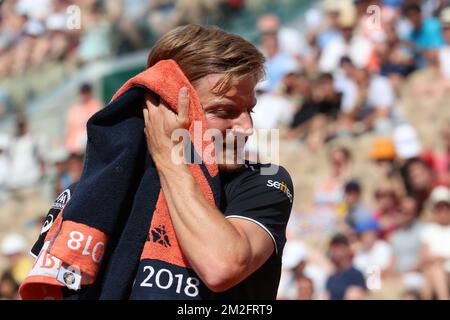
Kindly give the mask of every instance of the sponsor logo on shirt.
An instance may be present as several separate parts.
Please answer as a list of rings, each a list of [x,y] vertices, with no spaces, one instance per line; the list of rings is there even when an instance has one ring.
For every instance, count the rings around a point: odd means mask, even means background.
[[[53,209],[61,210],[67,203],[70,199],[71,196],[70,189],[66,189],[61,193],[55,201],[52,206]]]
[[[266,185],[269,187],[272,187],[279,190],[284,193],[285,193],[291,204],[293,200],[293,198],[292,194],[287,185],[285,182],[274,181],[272,180],[268,180]]]

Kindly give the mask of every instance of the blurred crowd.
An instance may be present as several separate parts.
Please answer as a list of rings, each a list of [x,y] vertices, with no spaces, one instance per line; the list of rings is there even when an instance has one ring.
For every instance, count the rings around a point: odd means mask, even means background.
[[[260,16],[255,27],[259,33],[258,47],[266,57],[266,79],[258,84],[256,91],[258,101],[252,116],[255,129],[280,129],[281,142],[294,146],[293,151],[315,160],[323,149],[329,150],[325,165],[311,187],[311,205],[307,209],[294,206],[287,232],[288,237],[283,258],[283,269],[278,299],[450,299],[450,113],[443,110],[439,125],[440,135],[434,138],[443,147],[439,149],[424,144],[404,105],[404,87],[415,74],[431,69],[436,70],[437,80],[412,86],[408,93],[418,98],[445,97],[450,88],[450,2],[442,0],[321,0],[305,12],[301,28],[288,25],[275,15]],[[164,1],[21,0],[4,2],[0,18],[0,79],[50,59],[60,60],[71,68],[87,62],[145,47],[152,37],[157,37],[173,27],[188,22],[204,23],[205,16],[218,21],[225,15],[231,15],[244,8],[244,1]],[[25,113],[17,111],[15,136],[0,135],[0,215],[11,218],[11,223],[0,224],[0,247],[4,271],[0,279],[0,298],[16,298],[16,291],[29,265],[26,243],[35,239],[49,206],[39,193],[43,180],[50,181],[52,199],[81,176],[86,142],[86,121],[103,106],[94,96],[90,83],[80,85],[78,103],[68,107],[63,145],[46,154],[42,152],[45,139],[29,130]],[[80,6],[89,27],[81,30],[66,28],[66,7],[73,2]],[[368,158],[362,162],[356,142],[371,136]],[[305,225],[314,225],[321,238],[320,244],[311,241],[311,233]],[[15,224],[25,228],[21,235],[4,226]],[[251,136],[248,142],[250,150],[263,147]],[[296,181],[298,174],[285,165]],[[346,141],[348,146],[341,146],[335,141]],[[356,175],[354,167],[363,167]]]
[[[200,0],[181,1],[167,0],[122,0],[116,1],[94,0],[6,0],[2,5],[0,13],[0,79],[19,73],[23,73],[27,68],[32,68],[51,60],[59,60],[73,67],[84,63],[109,57],[126,52],[148,47],[154,37],[158,37],[174,27],[187,23],[202,23],[205,15],[214,22],[219,20],[221,15],[241,9],[242,1],[214,0],[210,1]]]
[[[0,9],[0,81],[11,77],[39,73],[54,76],[56,66],[62,65],[64,74],[71,74],[84,64],[120,55],[132,51],[148,48],[158,37],[174,27],[188,23],[221,23],[240,11],[243,5],[243,0],[116,0],[112,1],[100,0],[3,0]],[[0,89],[0,116],[9,109],[8,104],[13,104],[5,91]]]
[[[448,92],[449,75],[450,9],[446,1],[390,1],[343,0],[339,1],[322,1],[321,5],[306,11],[304,30],[283,26],[277,17],[272,15],[261,17],[257,25],[261,35],[259,46],[267,58],[267,79],[257,86],[258,102],[254,110],[254,127],[263,129],[280,128],[283,140],[300,142],[302,152],[312,156],[336,140],[355,141],[369,135],[373,138],[365,168],[367,172],[375,169],[379,176],[371,182],[363,175],[353,175],[355,148],[337,147],[331,149],[327,166],[322,170],[330,175],[318,180],[313,191],[312,205],[306,213],[294,209],[290,223],[284,259],[284,269],[279,292],[279,299],[449,299],[450,247],[450,112],[442,112],[441,136],[435,138],[444,148],[439,151],[423,145],[402,104],[403,85],[415,73],[425,69],[437,70],[438,78],[433,82],[411,87],[410,93],[416,97],[443,96]],[[309,235],[302,226],[308,217],[315,222],[325,245],[318,246],[310,243]],[[372,183],[373,195],[365,196],[364,183]]]

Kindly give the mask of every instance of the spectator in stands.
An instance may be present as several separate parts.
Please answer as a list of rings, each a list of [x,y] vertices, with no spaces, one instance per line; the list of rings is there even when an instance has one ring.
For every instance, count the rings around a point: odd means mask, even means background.
[[[341,57],[341,59],[339,68],[335,74],[334,79],[336,90],[341,93],[341,101],[337,135],[340,137],[345,138],[351,137],[353,133],[356,133],[356,120],[357,113],[363,101],[362,95],[358,88],[357,79],[357,70],[348,56]]]
[[[383,180],[389,182],[399,193],[403,193],[403,181],[400,173],[400,169],[396,157],[395,145],[391,139],[386,137],[379,137],[374,140],[371,149],[369,153],[369,157],[380,171],[383,176]]]
[[[430,57],[434,50],[435,50],[444,44],[444,40],[442,36],[442,28],[439,20],[433,17],[425,18],[422,15],[421,7],[416,3],[412,3],[404,5],[403,12],[404,16],[409,20],[413,27],[412,31],[407,36],[407,40],[411,42],[412,44],[418,66],[423,67],[426,63],[425,59]]]
[[[37,137],[29,131],[27,118],[24,112],[18,111],[15,116],[16,126],[16,132],[14,138],[12,139],[9,151],[10,159],[10,164],[11,164],[8,177],[8,186],[15,196],[21,198],[20,194],[25,193],[31,193],[31,189],[34,189],[44,173],[44,163],[42,147],[42,141],[38,141]]]
[[[438,61],[439,69],[441,76],[441,81],[436,81],[432,87],[431,83],[427,88],[429,93],[436,95],[441,95],[449,90],[450,90],[450,7],[446,7],[441,11],[440,18],[443,30],[443,36],[445,40],[445,44],[439,49],[438,54]]]
[[[359,221],[356,225],[355,229],[359,237],[360,247],[357,251],[354,258],[354,266],[364,274],[369,274],[376,272],[380,274],[382,278],[388,276],[391,272],[390,268],[392,256],[392,249],[389,243],[379,238],[380,228],[377,221],[372,218],[367,218],[369,219]]]
[[[297,289],[298,293],[296,299],[297,300],[313,300],[314,298],[314,285],[313,281],[309,278],[303,275],[298,275],[296,278]]]
[[[376,208],[374,213],[374,217],[378,223],[380,228],[380,234],[383,239],[388,239],[392,232],[395,231],[398,226],[398,217],[400,209],[399,206],[399,196],[393,186],[387,183],[386,183],[379,186],[375,191],[374,195]]]
[[[421,235],[422,247],[422,257],[424,265],[424,272],[426,280],[426,285],[424,291],[424,295],[425,299],[431,299],[435,297],[440,300],[449,300],[450,296],[449,287],[450,263],[450,191],[447,187],[439,186],[434,189],[430,196],[430,200],[433,210],[433,221],[427,224],[423,227]]]
[[[47,60],[56,61],[63,61],[69,58],[73,44],[73,34],[69,33],[67,29],[67,23],[68,19],[67,8],[69,4],[67,0],[55,0],[54,3],[54,12],[48,16],[45,22],[45,26],[47,30],[47,36],[48,40],[51,44],[50,48],[48,53]]]
[[[450,187],[450,121],[447,121],[444,125],[442,129],[442,138],[444,148],[442,153],[434,153],[432,161],[433,163],[433,168],[436,173],[436,180],[437,178],[436,184],[443,185]]]
[[[253,110],[252,118],[254,129],[273,129],[277,128],[279,129],[287,126],[293,117],[294,111],[293,101],[284,95],[279,95],[269,91],[269,84],[267,80],[258,83],[256,88],[257,102]]]
[[[53,191],[54,197],[57,197],[62,191],[66,189],[72,184],[78,182],[81,176],[83,168],[84,162],[84,155],[75,153],[68,154],[63,150],[57,150],[52,156],[52,163],[54,167],[53,186]]]
[[[66,169],[66,161],[68,157],[68,154],[65,149],[61,148],[57,148],[59,149],[52,150],[49,156],[49,162],[51,170],[49,173],[49,177],[53,184],[53,198],[56,198],[64,190],[71,184],[71,179]]]
[[[353,267],[353,256],[348,239],[344,235],[337,234],[331,239],[329,247],[329,256],[335,267],[335,271],[328,279],[326,283],[326,287],[328,294],[330,300],[341,300],[353,298],[354,299],[363,299],[365,296],[365,290],[366,288],[365,279],[362,273]]]
[[[310,100],[311,95],[312,83],[306,74],[302,72],[290,72],[284,76],[281,86],[277,89],[280,89],[275,93],[286,98],[290,100],[293,106],[294,112],[298,112],[298,110],[304,105],[305,101]],[[293,116],[291,113],[289,121],[293,122],[292,121]],[[298,137],[293,137],[287,136],[287,138],[296,138]]]
[[[413,197],[422,204],[427,200],[436,184],[435,175],[431,167],[428,163],[421,159],[417,158],[409,160],[406,164],[406,189],[409,195]]]
[[[327,46],[329,42],[335,38],[340,36],[340,33],[338,20],[340,13],[340,3],[336,1],[330,0],[324,1],[322,6],[325,17],[316,14],[313,19],[316,20],[310,28],[308,36],[310,38],[310,42],[314,42],[315,45],[321,50]]]
[[[125,48],[130,48],[133,50],[143,49],[146,44],[144,37],[143,26],[145,26],[145,21],[152,7],[155,3],[154,1],[138,0],[121,0],[117,1],[105,1],[106,10],[114,21],[118,21],[112,25],[112,32],[118,32],[120,40],[118,51],[123,52]]]
[[[404,78],[414,71],[414,57],[412,49],[400,39],[396,29],[396,24],[394,21],[385,24],[386,41],[378,46],[381,48],[378,50],[380,55],[381,65],[380,74],[388,77],[397,92],[400,90],[400,86],[403,82]]]
[[[71,153],[66,161],[65,166],[67,175],[67,179],[66,183],[68,183],[68,185],[64,185],[66,189],[69,185],[79,181],[80,178],[83,170],[84,162],[84,154],[76,153]]]
[[[306,143],[310,150],[316,150],[322,146],[326,139],[335,135],[335,128],[334,124],[339,114],[341,102],[341,94],[336,89],[333,82],[333,78],[331,74],[321,74],[315,83],[312,84],[312,90],[310,98],[305,101],[295,115],[291,124],[291,128],[290,137],[306,138]]]
[[[372,129],[379,133],[384,134],[389,133],[392,127],[392,117],[393,117],[397,99],[394,89],[388,78],[378,74],[371,74],[365,69],[359,69],[356,75],[356,80],[359,85],[358,89],[363,93],[364,98],[364,102],[361,108],[359,116],[362,120],[366,129]]]
[[[374,51],[372,43],[367,39],[355,31],[356,23],[356,12],[353,3],[342,7],[339,14],[338,21],[341,36],[333,37],[322,50],[319,61],[319,70],[322,72],[332,73],[338,68],[342,57],[349,56],[356,67],[361,68],[369,67]]]
[[[300,294],[303,298],[312,295],[313,299],[320,299],[324,296],[325,283],[327,276],[332,268],[331,264],[327,258],[319,251],[301,241],[293,240],[289,240],[286,245],[283,254],[283,267],[278,294],[278,299],[297,299]],[[312,287],[307,283],[303,282],[302,278],[306,278],[312,282]],[[300,293],[302,286],[306,286],[305,291]],[[313,289],[312,293],[308,290]]]
[[[287,53],[282,51],[279,44],[278,31],[276,30],[263,30],[260,42],[261,50],[266,58],[266,78],[268,81],[268,88],[269,92],[275,90],[281,83],[286,74],[300,70],[299,62]]]
[[[397,98],[393,87],[388,78],[381,75],[369,72],[367,68],[356,68],[354,61],[347,57],[342,57],[340,64],[342,72],[336,79],[338,90],[342,92],[342,98],[340,122],[340,129],[350,133],[354,133],[358,134],[368,130],[375,130],[377,133],[386,134],[390,132],[392,125],[392,120],[396,114],[395,107]]]
[[[6,270],[10,272],[15,282],[19,284],[24,280],[32,266],[33,260],[29,256],[27,250],[28,246],[23,236],[19,234],[13,233],[7,235],[2,239],[0,248],[1,254],[7,261]]]
[[[351,227],[354,228],[364,221],[369,220],[373,214],[371,210],[363,203],[362,198],[362,192],[360,183],[356,180],[349,180],[345,185],[345,205],[346,209],[345,218],[346,223]]]
[[[300,61],[303,55],[307,53],[308,49],[304,39],[297,29],[290,27],[286,26],[282,26],[280,20],[277,16],[269,14],[270,15],[264,15],[259,18],[257,22],[257,28],[260,33],[272,32],[276,32],[280,49],[283,52],[287,53],[298,61]]]
[[[316,206],[324,206],[334,211],[335,211],[337,207],[344,200],[344,184],[351,169],[352,160],[350,151],[344,147],[341,147],[334,149],[330,152],[328,157],[330,168],[330,172],[328,177],[321,181],[319,181],[314,190],[314,199]]]
[[[439,16],[442,29],[442,34],[444,43],[440,46],[428,53],[427,57],[431,60],[433,67],[436,66],[439,74],[439,81],[433,81],[433,83],[426,83],[418,85],[415,89],[415,93],[418,95],[441,96],[450,90],[450,65],[449,61],[450,57],[450,7],[444,7]]]
[[[411,194],[412,188],[409,175],[408,170],[409,165],[422,157],[423,151],[422,145],[417,133],[414,127],[409,124],[405,123],[396,127],[393,135],[395,148],[398,160],[399,168],[401,176],[403,181],[404,189],[406,193]]]
[[[16,282],[13,276],[10,271],[5,271],[0,277],[0,300],[19,300],[19,296],[18,291],[19,287],[19,283]]]
[[[79,61],[81,64],[94,61],[111,56],[112,52],[111,35],[111,22],[104,16],[104,8],[102,2],[95,2],[90,8],[85,10],[82,16],[83,32],[81,36],[77,54]]]
[[[92,91],[92,86],[87,83],[81,85],[79,92],[80,96],[80,103],[71,107],[68,112],[66,123],[66,129],[67,127],[65,146],[67,151],[71,153],[84,153],[87,141],[87,131],[86,126],[87,122],[91,116],[101,109],[101,103],[94,99]]]
[[[422,209],[418,202],[412,197],[405,196],[401,200],[401,208],[398,217],[398,228],[392,234],[389,240],[393,252],[391,264],[394,273],[396,277],[400,277],[405,287],[411,289],[421,289],[423,285],[423,276],[421,273],[422,268],[420,259],[421,251],[421,235],[423,226],[423,222],[419,219]]]

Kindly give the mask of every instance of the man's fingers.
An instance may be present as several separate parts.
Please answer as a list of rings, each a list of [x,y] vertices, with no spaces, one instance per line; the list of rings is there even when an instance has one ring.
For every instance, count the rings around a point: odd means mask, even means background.
[[[183,127],[187,127],[189,124],[189,103],[190,101],[188,88],[184,87],[180,89],[178,99],[178,118],[181,123]]]

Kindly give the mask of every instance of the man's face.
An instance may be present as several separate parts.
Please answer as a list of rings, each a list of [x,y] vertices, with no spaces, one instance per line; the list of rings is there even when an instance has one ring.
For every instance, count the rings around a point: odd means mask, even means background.
[[[207,123],[209,129],[217,129],[221,133],[223,142],[222,146],[216,145],[216,153],[220,171],[231,171],[239,169],[243,163],[237,163],[236,159],[237,155],[242,155],[244,144],[238,145],[237,140],[240,138],[247,142],[247,137],[253,133],[253,125],[250,112],[256,104],[255,89],[258,80],[253,78],[249,78],[238,81],[233,81],[229,90],[223,94],[219,94],[213,89],[217,82],[221,80],[223,76],[222,74],[212,74],[202,78],[195,83],[195,88],[197,92],[206,117]]]

